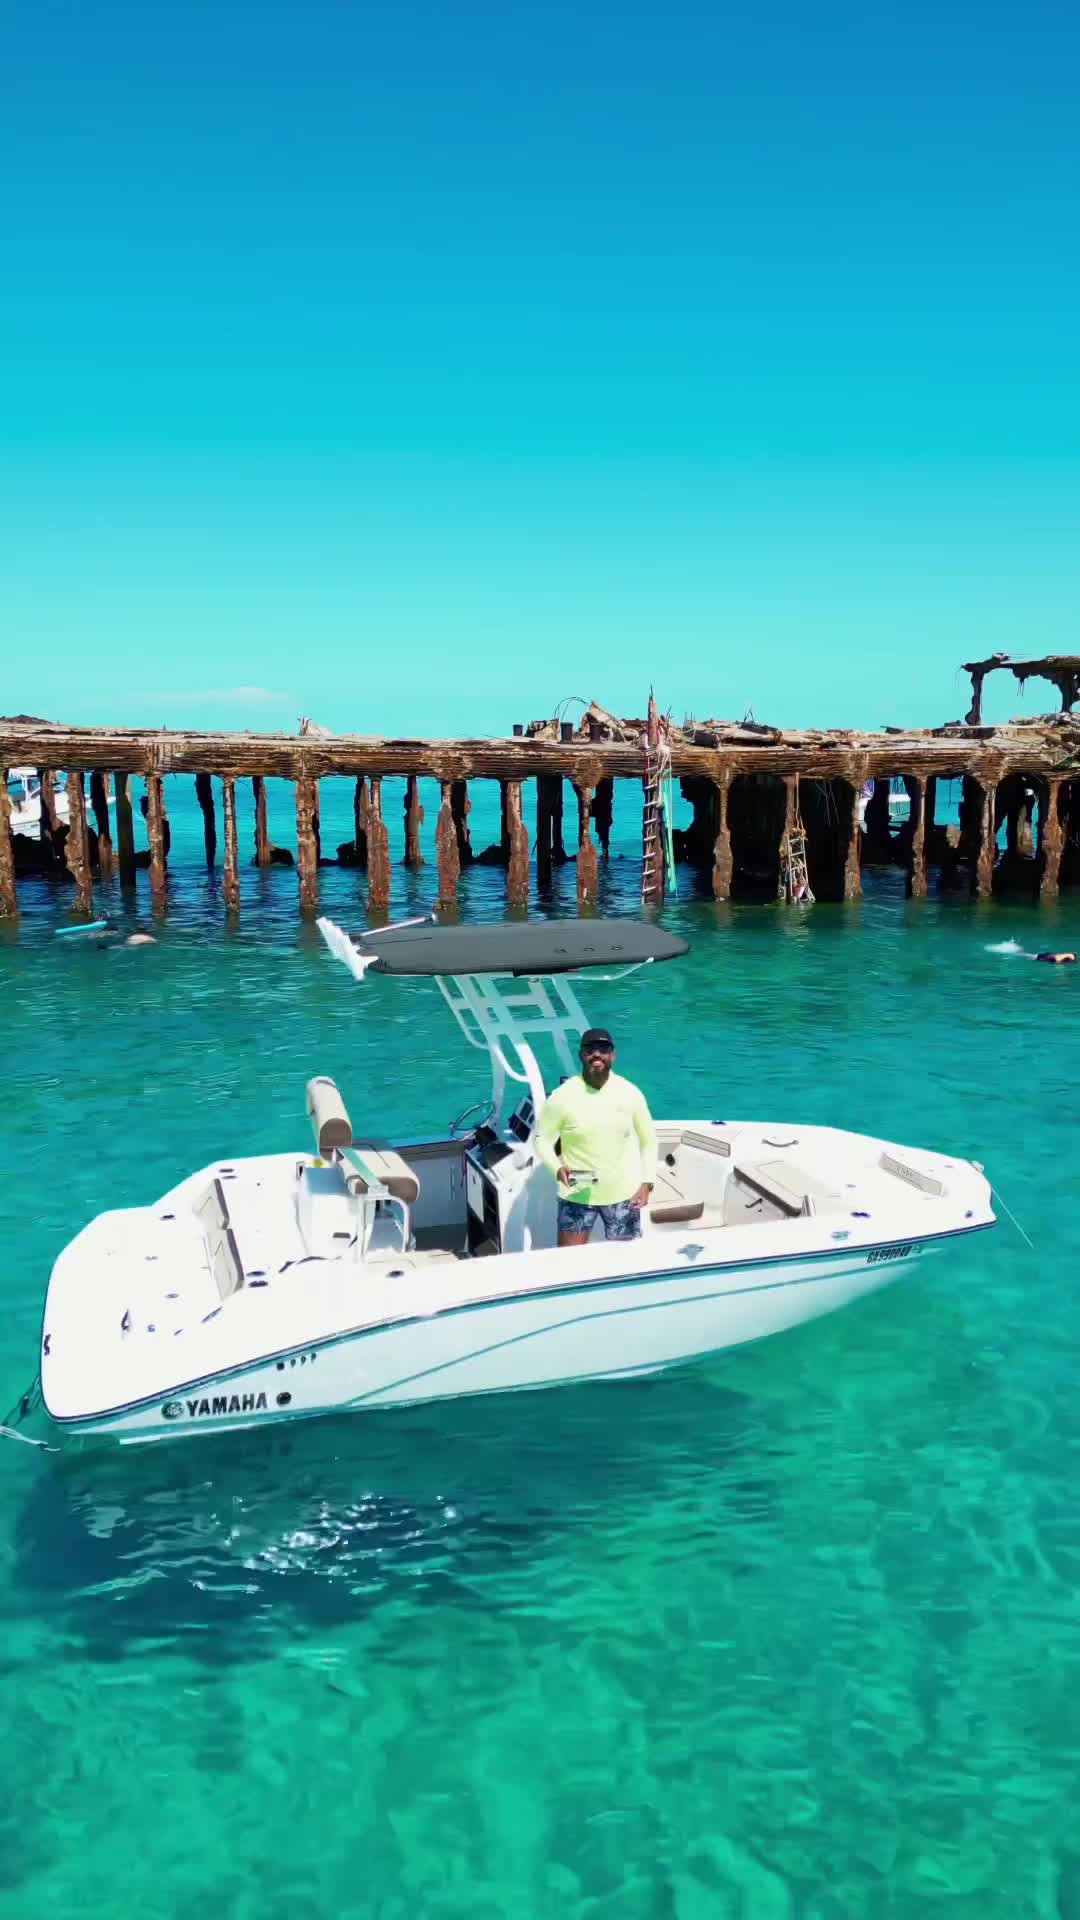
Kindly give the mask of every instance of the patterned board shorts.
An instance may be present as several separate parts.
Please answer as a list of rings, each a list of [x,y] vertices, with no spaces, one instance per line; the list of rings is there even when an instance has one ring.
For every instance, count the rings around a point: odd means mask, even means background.
[[[627,1201],[602,1205],[590,1205],[560,1199],[558,1206],[558,1228],[560,1233],[590,1234],[598,1218],[602,1223],[606,1240],[628,1241],[641,1236],[641,1210]]]

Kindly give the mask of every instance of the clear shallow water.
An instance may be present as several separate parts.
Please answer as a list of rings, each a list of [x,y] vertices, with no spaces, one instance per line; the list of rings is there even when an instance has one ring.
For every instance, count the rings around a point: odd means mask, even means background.
[[[1077,1227],[1073,1137],[1080,977],[986,949],[995,942],[1077,945],[1080,911],[903,902],[899,876],[880,875],[860,906],[794,915],[687,900],[666,914],[694,943],[687,962],[581,992],[586,1008],[621,1034],[620,1064],[663,1110],[834,1121],[983,1158],[1037,1245],[1033,1256],[1007,1224],[895,1289],[814,1327],[656,1379],[342,1420],[151,1450],[51,1458],[0,1444],[0,1598],[8,1792],[0,1800],[0,1913],[414,1918],[572,1915],[573,1920],[839,1920],[936,1914],[1065,1920],[1080,1917],[1080,1599]],[[6,1273],[0,1393],[7,1407],[32,1373],[49,1262],[86,1217],[107,1204],[144,1201],[215,1155],[305,1145],[304,1079],[333,1072],[359,1123],[440,1126],[483,1086],[483,1072],[424,985],[351,984],[296,915],[294,874],[243,872],[244,916],[226,933],[215,887],[186,855],[201,840],[197,811],[170,781],[174,887],[156,947],[113,951],[52,938],[63,896],[23,885],[24,919],[0,938],[4,1064],[0,1214]],[[361,918],[363,878],[324,869],[323,905],[347,922]],[[502,875],[474,869],[462,887],[466,912],[502,911]],[[427,904],[433,866],[395,877],[394,914]],[[631,908],[638,870],[629,857],[608,869],[609,907]],[[347,835],[345,784],[322,797],[326,846]],[[573,867],[560,875],[554,905],[573,900]],[[271,827],[283,843],[284,801],[272,798]],[[145,875],[133,924],[150,923]]]

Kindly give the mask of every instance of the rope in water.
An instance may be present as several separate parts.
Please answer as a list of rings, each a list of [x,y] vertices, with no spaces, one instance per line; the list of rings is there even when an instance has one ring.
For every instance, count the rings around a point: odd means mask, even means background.
[[[993,1196],[1030,1249],[1034,1252],[1035,1248],[1028,1235],[1008,1206],[998,1187],[992,1187],[991,1191]]]
[[[8,1438],[50,1452],[58,1452],[59,1448],[52,1446],[47,1442],[21,1433],[8,1425],[0,1424],[0,1437]]]

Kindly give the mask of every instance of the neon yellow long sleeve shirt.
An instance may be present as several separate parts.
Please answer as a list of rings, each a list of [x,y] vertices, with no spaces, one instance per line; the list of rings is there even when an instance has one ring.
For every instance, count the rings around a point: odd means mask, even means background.
[[[602,1087],[594,1089],[580,1075],[568,1080],[551,1094],[541,1112],[536,1141],[539,1157],[555,1178],[561,1164],[573,1172],[586,1171],[597,1176],[593,1181],[577,1183],[569,1190],[560,1185],[560,1197],[587,1205],[606,1205],[628,1200],[642,1183],[654,1183],[657,1153],[655,1130],[644,1096],[633,1083],[612,1072]],[[554,1150],[557,1139],[562,1146],[559,1154]]]

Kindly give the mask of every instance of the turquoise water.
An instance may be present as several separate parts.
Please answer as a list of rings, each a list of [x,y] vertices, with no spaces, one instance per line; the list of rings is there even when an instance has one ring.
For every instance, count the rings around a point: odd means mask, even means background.
[[[213,1914],[232,1920],[497,1920],[832,1920],[1080,1916],[1080,1634],[1078,1226],[1073,1155],[1080,977],[986,950],[999,940],[1078,945],[1080,910],[904,902],[899,875],[880,874],[856,908],[730,910],[688,897],[665,916],[693,942],[686,962],[581,992],[587,1010],[621,1035],[620,1063],[662,1111],[833,1121],[982,1158],[1036,1245],[1033,1254],[1007,1223],[889,1291],[813,1327],[654,1379],[355,1418],[142,1451],[50,1457],[0,1444],[0,1539],[7,1790],[0,1802],[0,1913],[44,1916]],[[483,1070],[423,984],[351,983],[296,914],[294,874],[243,872],[244,913],[226,932],[215,887],[188,857],[200,834],[191,800],[172,782],[173,893],[154,948],[108,950],[52,938],[63,896],[25,884],[20,927],[0,934],[4,1075],[0,1225],[7,1263],[0,1383],[5,1408],[32,1374],[49,1262],[88,1216],[106,1205],[144,1201],[215,1156],[305,1145],[304,1080],[331,1071],[360,1122],[438,1128],[483,1087]],[[362,919],[363,878],[324,870],[323,901],[336,918]],[[474,869],[462,887],[466,912],[500,912],[503,876]],[[395,915],[430,898],[432,867],[395,877]],[[608,906],[631,908],[638,869],[628,856],[607,872]],[[327,847],[348,832],[345,784],[323,801]],[[127,925],[150,924],[145,875]],[[553,908],[573,901],[573,867],[559,876]]]

